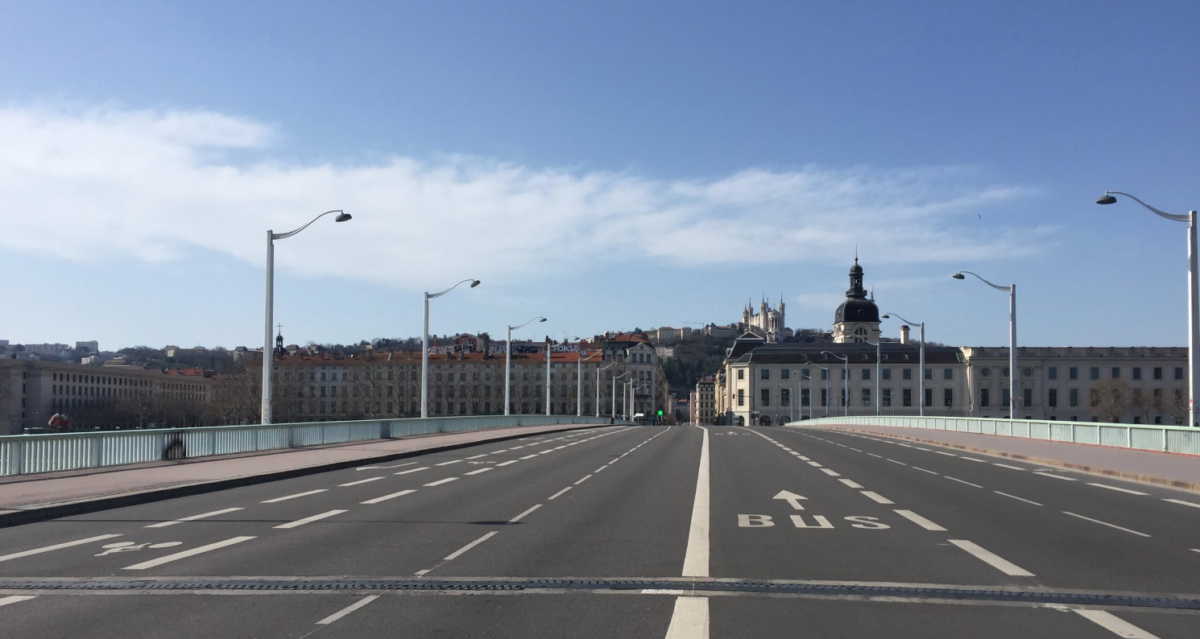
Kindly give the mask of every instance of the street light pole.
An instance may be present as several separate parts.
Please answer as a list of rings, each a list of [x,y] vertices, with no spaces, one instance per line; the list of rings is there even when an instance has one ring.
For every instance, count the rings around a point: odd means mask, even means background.
[[[546,345],[546,399],[545,416],[551,416],[551,400],[552,395],[551,391],[552,367],[551,342],[547,338]]]
[[[261,410],[261,424],[272,424],[272,399],[273,349],[272,341],[273,303],[274,241],[288,238],[299,233],[320,218],[332,213],[337,213],[336,222],[349,221],[353,217],[341,210],[331,210],[319,215],[306,224],[292,231],[284,233],[276,233],[271,230],[267,231],[266,287],[265,296],[265,333],[263,355],[263,368]]]
[[[844,383],[844,416],[848,416],[849,410],[850,398],[848,390],[849,375],[848,368],[848,364],[849,356],[842,357],[828,351],[824,351],[821,353],[830,355],[844,362],[844,371],[843,375]]]
[[[914,327],[919,327],[920,331],[919,358],[919,365],[921,370],[919,378],[919,392],[921,396],[919,402],[919,415],[924,417],[924,383],[925,377],[924,373],[925,365],[925,326],[924,322],[916,323],[910,322],[896,314],[892,313],[885,313],[881,318],[888,319],[894,316],[907,326]]]
[[[1111,204],[1116,202],[1115,194],[1128,197],[1159,216],[1175,221],[1188,222],[1188,315],[1189,403],[1189,426],[1198,426],[1195,406],[1200,390],[1200,358],[1197,353],[1200,348],[1200,283],[1198,273],[1197,240],[1197,210],[1192,210],[1186,215],[1173,214],[1164,212],[1127,193],[1115,191],[1106,191],[1104,196],[1097,200],[1097,204]]]
[[[881,399],[880,392],[881,382],[880,378],[881,366],[881,342],[865,342],[877,346],[877,356],[875,376],[876,388],[875,397],[875,401],[877,412],[877,416],[881,415]]]
[[[536,320],[540,322],[545,322],[547,318],[539,316],[531,319],[520,325],[507,327],[506,351],[505,374],[505,398],[504,415],[510,415],[511,368],[511,353],[512,331],[523,327]]]
[[[951,276],[955,279],[964,280],[964,274],[969,274],[995,289],[1010,293],[1010,378],[1009,419],[1016,419],[1016,393],[1019,387],[1016,353],[1017,346],[1016,309],[1016,288],[1015,284],[1006,287],[995,284],[970,271],[961,271]],[[924,375],[922,370],[922,380]]]
[[[600,381],[601,375],[599,374],[617,364],[617,362],[613,362],[602,368],[597,367],[597,374],[595,384],[595,416],[600,417]]]
[[[829,406],[831,398],[829,391],[829,369],[826,367],[820,367],[825,373],[825,385],[826,395],[824,405],[825,403],[825,417],[828,418],[829,416]]]
[[[616,381],[631,373],[627,372],[615,377],[612,380],[612,394],[610,410],[612,411],[610,416],[615,420],[616,412],[616,406],[615,402],[616,396]],[[623,402],[624,400],[624,394],[623,396]]]
[[[480,284],[480,280],[466,279],[439,293],[433,294],[424,292],[424,324],[422,348],[421,411],[421,418],[428,418],[428,380],[429,358],[429,301],[447,294],[455,288],[464,283],[471,282],[470,287],[474,288]]]

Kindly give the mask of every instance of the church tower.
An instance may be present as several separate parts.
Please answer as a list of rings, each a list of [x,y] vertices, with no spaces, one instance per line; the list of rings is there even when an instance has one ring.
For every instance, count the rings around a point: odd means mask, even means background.
[[[846,292],[846,300],[836,309],[833,327],[833,339],[835,343],[849,343],[878,342],[880,335],[880,320],[878,308],[872,299],[868,299],[867,293],[863,285],[863,270],[855,256],[855,262],[850,271],[850,288]]]

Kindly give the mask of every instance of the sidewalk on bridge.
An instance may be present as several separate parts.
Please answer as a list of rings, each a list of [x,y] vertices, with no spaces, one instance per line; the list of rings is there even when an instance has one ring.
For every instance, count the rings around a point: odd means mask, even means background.
[[[319,446],[166,462],[7,477],[0,481],[0,527],[218,490],[396,459],[417,454],[546,433],[593,427],[579,424],[564,424],[506,428]]]
[[[1025,438],[920,428],[856,425],[801,427],[850,431],[884,436],[990,455],[1026,461],[1142,483],[1200,492],[1200,456],[1129,449],[1096,445],[1046,441]]]

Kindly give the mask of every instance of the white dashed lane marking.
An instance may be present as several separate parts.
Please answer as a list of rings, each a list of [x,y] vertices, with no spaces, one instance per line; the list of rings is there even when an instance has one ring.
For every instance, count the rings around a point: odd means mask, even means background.
[[[208,552],[241,543],[257,538],[253,536],[239,536],[211,544],[195,548],[126,567],[124,570],[143,570]]]
[[[329,489],[318,489],[316,490],[308,491],[263,501],[259,503],[268,504],[275,503],[311,495],[325,492]]]
[[[2,562],[61,549],[113,538],[123,536],[120,534],[106,534],[63,543],[0,556],[0,562]]]
[[[1125,493],[1142,496],[1148,496],[1148,493],[1133,490],[1099,483],[1090,483],[1089,481],[1088,485]]]
[[[377,595],[370,595],[347,607],[317,622],[317,625],[328,625],[365,606],[380,597]]]
[[[1004,573],[1011,576],[1034,577],[1033,573],[1023,569],[991,552],[967,540],[957,540],[951,539],[949,542]]]
[[[1116,525],[1067,511],[1063,511],[1064,514],[1088,521],[1119,530],[1136,535],[1149,538],[1151,535],[1143,533]]]
[[[273,528],[280,529],[289,529],[298,527],[312,522],[317,521],[338,515],[347,512],[347,510],[333,510],[298,520],[276,526]]]
[[[171,526],[179,523],[198,520],[242,510],[244,509],[239,507],[234,507],[191,516],[149,525],[145,528],[161,528]],[[363,483],[361,482],[352,482],[355,483]]]
[[[909,510],[895,510],[895,512],[928,531],[946,531],[945,528]]]
[[[1009,494],[1003,492],[997,491],[992,491],[997,494],[1037,506],[1042,506],[1043,504]]]
[[[969,482],[949,476],[944,476],[945,478],[959,483],[978,488],[983,488],[980,485]]]
[[[375,498],[361,502],[362,504],[367,505],[375,504],[395,498],[418,492],[413,489],[408,489]]]

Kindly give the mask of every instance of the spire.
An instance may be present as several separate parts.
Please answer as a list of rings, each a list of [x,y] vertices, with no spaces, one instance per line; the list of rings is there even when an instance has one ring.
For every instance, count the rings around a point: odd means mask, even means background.
[[[858,258],[856,254],[854,265],[851,268],[849,273],[850,279],[850,289],[846,292],[847,298],[860,299],[865,299],[867,294],[863,287],[863,269],[858,263]]]

